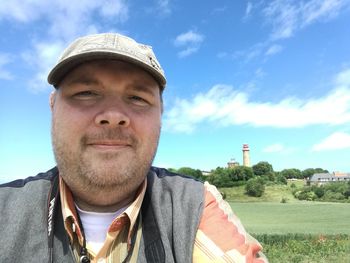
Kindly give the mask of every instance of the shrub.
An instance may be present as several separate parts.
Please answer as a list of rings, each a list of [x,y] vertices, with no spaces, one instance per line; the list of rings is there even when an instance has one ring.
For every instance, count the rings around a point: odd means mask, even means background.
[[[349,199],[350,199],[350,188],[344,192],[344,196]]]
[[[288,183],[287,178],[286,180],[286,176],[285,178],[284,176],[280,174],[280,176],[279,174],[276,178],[276,182],[282,184],[287,185]]]
[[[295,197],[296,198],[300,200],[299,197],[301,195],[302,191],[300,190],[296,191],[294,191],[293,194]]]
[[[281,202],[282,203],[287,203],[288,199],[289,198],[282,197]]]
[[[342,193],[336,192],[330,191],[332,190],[327,190],[324,195],[323,198],[326,201],[331,201],[344,200],[345,198],[345,197]]]
[[[307,192],[306,197],[305,201],[306,200],[309,201],[314,201],[317,197],[317,196],[314,192],[310,191],[311,192]]]
[[[323,187],[315,187],[313,190],[313,191],[317,196],[319,198],[323,197],[325,193],[325,191]]]
[[[261,197],[265,190],[264,180],[263,179],[259,177],[256,177],[249,180],[248,181],[245,188],[246,192],[249,196],[260,197]]]
[[[221,197],[222,195],[223,200],[225,200],[227,196],[225,192],[221,191],[220,190]]]
[[[304,190],[300,190],[296,191],[293,193],[296,198],[300,200],[304,200],[311,201],[315,200],[317,197],[317,196],[312,190],[311,192],[311,188],[308,188],[306,187],[302,189]]]
[[[267,175],[263,175],[258,177],[262,179],[264,184],[265,184],[270,181],[270,177]]]

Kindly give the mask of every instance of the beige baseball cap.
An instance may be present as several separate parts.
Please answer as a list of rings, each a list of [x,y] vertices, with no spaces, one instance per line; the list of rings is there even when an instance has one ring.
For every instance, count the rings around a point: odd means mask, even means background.
[[[78,65],[85,62],[94,60],[107,59],[121,60],[130,63],[134,64],[142,68],[151,74],[160,85],[161,88],[164,89],[166,82],[165,74],[158,61],[153,51],[151,46],[141,44],[130,38],[116,33],[105,33],[101,34],[88,35],[77,39],[67,47],[56,64],[50,72],[48,76],[48,82],[56,87],[68,72]]]

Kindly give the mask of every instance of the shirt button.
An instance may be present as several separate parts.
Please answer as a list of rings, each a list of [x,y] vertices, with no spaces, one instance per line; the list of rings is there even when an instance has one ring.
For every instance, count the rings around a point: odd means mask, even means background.
[[[106,263],[106,260],[103,258],[99,258],[97,261],[97,263]]]

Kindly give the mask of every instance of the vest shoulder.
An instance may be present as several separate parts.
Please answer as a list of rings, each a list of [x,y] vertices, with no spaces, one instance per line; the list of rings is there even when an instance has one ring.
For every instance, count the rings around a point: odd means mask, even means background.
[[[26,186],[30,183],[34,182],[39,184],[42,183],[51,182],[54,177],[58,175],[58,169],[55,167],[46,172],[37,174],[36,176],[31,176],[24,179],[19,179],[9,182],[2,184],[0,184],[0,189],[5,188],[22,188]]]
[[[151,167],[151,171],[160,179],[163,178],[166,180],[174,180],[181,181],[185,183],[191,183],[201,185],[204,183],[196,178],[186,175],[173,172],[170,171],[164,168],[155,167]]]
[[[169,194],[174,197],[177,196],[180,198],[189,199],[195,199],[201,202],[204,197],[204,184],[200,181],[192,177],[171,172],[166,169],[162,168],[152,167],[150,172],[147,178],[147,187],[150,192],[152,192],[152,196],[156,196],[158,193],[162,196]]]

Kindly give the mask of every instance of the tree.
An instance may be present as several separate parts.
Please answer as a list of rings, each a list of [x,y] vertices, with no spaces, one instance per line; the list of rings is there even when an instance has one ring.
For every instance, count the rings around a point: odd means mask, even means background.
[[[285,169],[280,172],[281,175],[288,179],[294,178],[298,178],[299,179],[303,178],[302,175],[301,171],[300,170],[295,168],[290,168],[292,169]]]
[[[214,175],[221,176],[227,175],[228,177],[227,168],[217,167],[216,169],[211,171],[211,175],[214,176]]]
[[[177,173],[177,169],[173,168],[168,168],[169,171],[173,173]]]
[[[254,177],[253,171],[252,168],[243,166],[235,166],[237,167],[229,168],[225,168],[227,169],[227,173],[233,181],[248,181],[249,179]]]
[[[203,178],[203,174],[202,173],[199,169],[195,169],[188,167],[181,167],[181,168],[177,170],[177,173],[193,177],[198,179],[202,179]]]
[[[217,187],[231,187],[233,186],[233,182],[230,176],[228,175],[227,170],[226,168],[218,167],[216,169],[211,171],[211,175],[208,177],[207,178],[208,182],[216,186]]]
[[[321,168],[308,168],[306,169],[301,172],[302,178],[306,178],[310,177],[316,173],[328,173],[328,170],[325,170]]]
[[[248,181],[245,188],[246,192],[248,195],[257,197],[261,197],[265,190],[265,187],[263,179],[259,177],[255,177],[248,180]]]
[[[225,174],[221,175],[217,174],[212,174],[212,175],[208,177],[208,182],[214,185],[219,188],[220,187],[232,187],[234,184],[230,177]]]
[[[250,167],[242,166],[243,171],[244,177],[242,178],[244,181],[248,181],[250,179],[254,177],[253,169]]]
[[[265,161],[264,161],[257,163],[258,164],[252,166],[253,172],[255,175],[260,176],[265,175],[269,175],[274,173],[273,168],[271,164]]]

